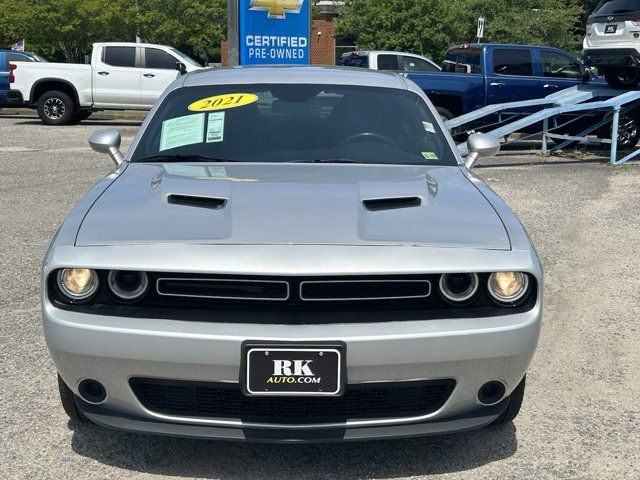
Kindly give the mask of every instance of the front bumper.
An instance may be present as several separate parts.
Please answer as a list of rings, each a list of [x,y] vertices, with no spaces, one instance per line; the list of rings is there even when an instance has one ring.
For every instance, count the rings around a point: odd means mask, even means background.
[[[634,48],[588,48],[584,50],[584,60],[587,66],[592,67],[627,67],[640,68],[640,52]]]
[[[316,429],[302,428],[280,429],[257,428],[253,427],[239,428],[166,422],[140,417],[136,417],[111,411],[104,407],[89,404],[79,399],[77,404],[81,410],[93,423],[108,428],[135,433],[160,435],[187,438],[278,443],[313,443],[346,442],[372,440],[418,437],[466,431],[481,428],[494,422],[506,408],[509,400],[505,400],[493,406],[479,408],[464,415],[410,424],[357,428],[340,427]]]
[[[478,389],[486,382],[498,380],[504,383],[508,394],[516,387],[526,372],[539,339],[541,295],[532,311],[499,317],[418,321],[320,325],[270,325],[234,324],[98,316],[61,310],[46,301],[44,307],[44,324],[47,343],[62,378],[77,395],[79,381],[93,378],[105,386],[108,395],[105,402],[97,406],[79,402],[80,407],[92,421],[105,426],[137,432],[237,440],[284,441],[322,441],[401,437],[444,433],[482,427],[496,419],[505,407],[505,401],[493,407],[482,407],[477,398]],[[415,417],[347,421],[340,424],[314,424],[303,425],[250,423],[237,418],[189,418],[162,414],[145,409],[128,383],[132,376],[179,380],[239,383],[242,344],[246,341],[266,341],[274,343],[287,341],[342,342],[346,344],[347,377],[350,384],[418,380],[455,379],[456,387],[442,407],[433,413]]]

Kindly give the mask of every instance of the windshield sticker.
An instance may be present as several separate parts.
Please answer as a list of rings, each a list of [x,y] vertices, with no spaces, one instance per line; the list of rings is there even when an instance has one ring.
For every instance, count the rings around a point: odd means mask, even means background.
[[[435,129],[432,123],[424,121],[422,121],[425,131],[432,133],[435,133]]]
[[[162,127],[159,152],[183,146],[195,144],[203,142],[204,132],[204,127],[205,113],[179,117],[164,121]]]
[[[198,111],[202,112],[209,111],[223,110],[240,107],[252,104],[258,100],[258,96],[254,94],[242,93],[236,93],[232,94],[226,94],[204,98],[193,103],[188,106],[189,111]]]
[[[423,157],[427,160],[438,160],[438,157],[436,153],[432,152],[422,152]]]
[[[198,178],[207,177],[207,168],[203,166],[197,165],[189,165],[181,163],[168,163],[163,165],[162,169],[163,168],[166,174],[184,177],[193,178]]]
[[[224,167],[208,167],[207,169],[210,177],[221,178],[227,179],[228,177],[226,170]]]
[[[208,118],[207,130],[206,137],[206,143],[215,143],[222,142],[224,139],[225,111],[220,112],[215,112],[209,113]]]

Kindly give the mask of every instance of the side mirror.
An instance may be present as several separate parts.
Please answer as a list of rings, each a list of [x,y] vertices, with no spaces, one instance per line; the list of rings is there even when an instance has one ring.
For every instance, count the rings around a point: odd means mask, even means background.
[[[477,133],[470,135],[467,141],[467,146],[469,154],[465,159],[465,164],[469,169],[478,158],[490,157],[496,155],[500,150],[500,141],[494,136],[482,133]]]
[[[109,155],[116,165],[120,165],[124,160],[124,155],[120,152],[121,138],[120,132],[118,130],[111,128],[98,130],[89,136],[89,146],[96,152]]]
[[[590,82],[592,78],[591,74],[591,70],[590,68],[583,65],[581,67],[581,77],[582,83],[586,83]]]
[[[186,72],[187,74],[187,69],[186,65],[182,62],[179,62],[179,61],[175,63],[175,69],[179,71],[181,75],[184,75]]]

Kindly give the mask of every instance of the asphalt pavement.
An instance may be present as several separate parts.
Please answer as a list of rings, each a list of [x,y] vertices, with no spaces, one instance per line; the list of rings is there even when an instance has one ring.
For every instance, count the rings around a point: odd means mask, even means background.
[[[39,301],[39,268],[48,243],[71,208],[90,186],[113,167],[109,159],[92,152],[85,141],[91,132],[109,125],[121,129],[125,150],[140,124],[134,118],[110,121],[108,116],[66,127],[44,127],[32,113],[11,114],[1,111],[0,124],[0,479],[86,479],[208,478],[223,479],[389,479],[412,478],[447,479],[640,479],[640,257],[640,162],[612,168],[598,153],[543,158],[531,150],[510,150],[480,163],[474,171],[503,197],[523,221],[541,255],[545,269],[545,305],[541,343],[529,373],[524,407],[514,424],[453,435],[417,439],[349,444],[311,445],[242,444],[135,435],[69,422],[59,403],[54,366],[48,354],[42,332]]]

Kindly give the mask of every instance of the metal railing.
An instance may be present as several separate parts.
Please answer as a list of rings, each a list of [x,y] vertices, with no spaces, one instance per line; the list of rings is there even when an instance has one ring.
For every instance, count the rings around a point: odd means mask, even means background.
[[[518,137],[518,141],[542,136],[542,153],[546,154],[562,149],[575,142],[610,145],[610,164],[619,164],[624,163],[640,155],[640,149],[633,147],[633,151],[618,159],[620,116],[640,106],[640,91],[631,91],[625,92],[612,89],[604,85],[581,85],[566,89],[543,98],[491,105],[445,122],[446,127],[455,134],[465,132],[464,126],[469,126],[471,132],[478,128],[508,144],[512,134],[527,130],[527,135]],[[570,124],[589,119],[594,116],[593,123],[585,127],[576,135],[558,133]],[[603,138],[588,136],[611,122],[611,138]],[[457,146],[462,155],[468,152],[466,142]],[[563,141],[549,150],[548,139]],[[531,127],[541,123],[541,129],[530,134]],[[610,110],[611,116],[595,113]],[[497,121],[488,118],[497,115]],[[563,115],[572,115],[568,120]]]

